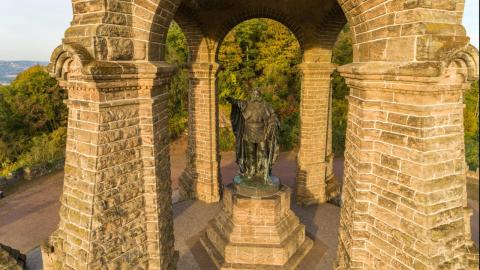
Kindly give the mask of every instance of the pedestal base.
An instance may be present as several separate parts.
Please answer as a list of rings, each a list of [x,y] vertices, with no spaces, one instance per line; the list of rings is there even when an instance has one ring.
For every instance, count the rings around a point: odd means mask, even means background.
[[[216,218],[211,221],[200,240],[202,244],[216,265],[222,270],[258,269],[271,270],[286,270],[295,269],[313,246],[313,241],[305,236],[305,226],[299,222],[298,218],[290,208],[291,190],[283,185],[277,193],[266,197],[254,198],[241,195],[236,192],[234,186],[230,185],[226,187],[224,191],[223,206]]]

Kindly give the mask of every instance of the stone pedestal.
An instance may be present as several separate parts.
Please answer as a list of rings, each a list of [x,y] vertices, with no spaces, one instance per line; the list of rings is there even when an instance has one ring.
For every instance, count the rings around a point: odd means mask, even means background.
[[[298,218],[290,208],[291,190],[283,185],[278,192],[273,195],[255,198],[241,195],[236,192],[234,185],[230,185],[225,188],[222,209],[216,218],[212,220],[201,238],[201,242],[214,262],[221,270],[234,269],[295,269],[313,246],[313,241],[305,236],[305,226],[299,222]]]

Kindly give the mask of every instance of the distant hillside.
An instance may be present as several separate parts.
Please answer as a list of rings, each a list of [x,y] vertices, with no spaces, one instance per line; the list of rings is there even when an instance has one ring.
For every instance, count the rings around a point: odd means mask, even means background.
[[[19,73],[32,66],[37,65],[47,65],[48,63],[49,62],[27,61],[4,61],[0,60],[0,85],[8,84],[13,80],[14,80],[18,73]]]

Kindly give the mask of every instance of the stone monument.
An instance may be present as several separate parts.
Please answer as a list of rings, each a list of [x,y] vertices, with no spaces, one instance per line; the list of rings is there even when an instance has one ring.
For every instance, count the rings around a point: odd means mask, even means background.
[[[222,270],[231,269],[295,269],[314,244],[305,234],[305,227],[290,208],[291,192],[289,188],[280,184],[279,178],[271,175],[272,167],[278,156],[279,149],[277,143],[279,123],[278,119],[272,107],[261,99],[259,89],[253,89],[250,100],[245,101],[228,99],[232,106],[231,121],[236,140],[236,161],[239,166],[239,174],[234,179],[234,183],[226,186],[220,212],[210,223],[201,238],[201,242],[216,265]]]

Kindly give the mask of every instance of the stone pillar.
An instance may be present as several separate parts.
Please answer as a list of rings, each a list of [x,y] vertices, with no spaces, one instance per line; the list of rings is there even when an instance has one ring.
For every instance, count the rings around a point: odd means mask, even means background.
[[[297,202],[304,205],[319,203],[323,203],[337,195],[337,186],[333,171],[332,133],[331,116],[331,108],[332,104],[331,97],[331,75],[335,68],[334,64],[328,63],[304,63],[299,66],[303,74],[302,81],[300,112],[301,129],[300,136],[300,149],[298,155],[298,169],[296,183],[296,188]]]
[[[467,269],[467,251],[471,245],[470,234],[467,228],[470,222],[469,213],[466,207],[465,187],[466,183],[463,131],[463,106],[462,91],[466,86],[462,73],[455,66],[444,73],[440,63],[430,64],[430,68],[396,67],[390,64],[371,63],[349,65],[340,69],[350,87],[349,108],[343,193],[336,269]]]
[[[189,134],[187,154],[187,167],[182,175],[180,179],[180,193],[183,198],[188,199],[194,198],[208,203],[219,202],[221,191],[220,160],[218,148],[218,105],[216,89],[216,75],[218,68],[218,63],[192,63],[190,69],[189,115]]]
[[[61,203],[59,227],[43,248],[46,269],[137,269],[175,269],[177,255],[174,250],[173,222],[169,157],[168,114],[168,82],[175,68],[160,63],[143,66],[102,63],[78,68],[79,75],[66,72],[68,77],[62,83],[68,90],[69,98],[67,102],[69,109],[64,188]]]
[[[170,155],[169,147],[170,143],[168,110],[169,94],[167,86],[175,68],[171,66],[164,66],[161,73],[156,74],[152,84],[152,78],[138,81],[141,86],[139,93],[139,113],[142,144],[141,153],[143,164],[143,174],[145,209],[145,223],[146,244],[148,255],[148,269],[161,269],[171,270],[176,269],[178,254],[174,249],[171,176]]]

